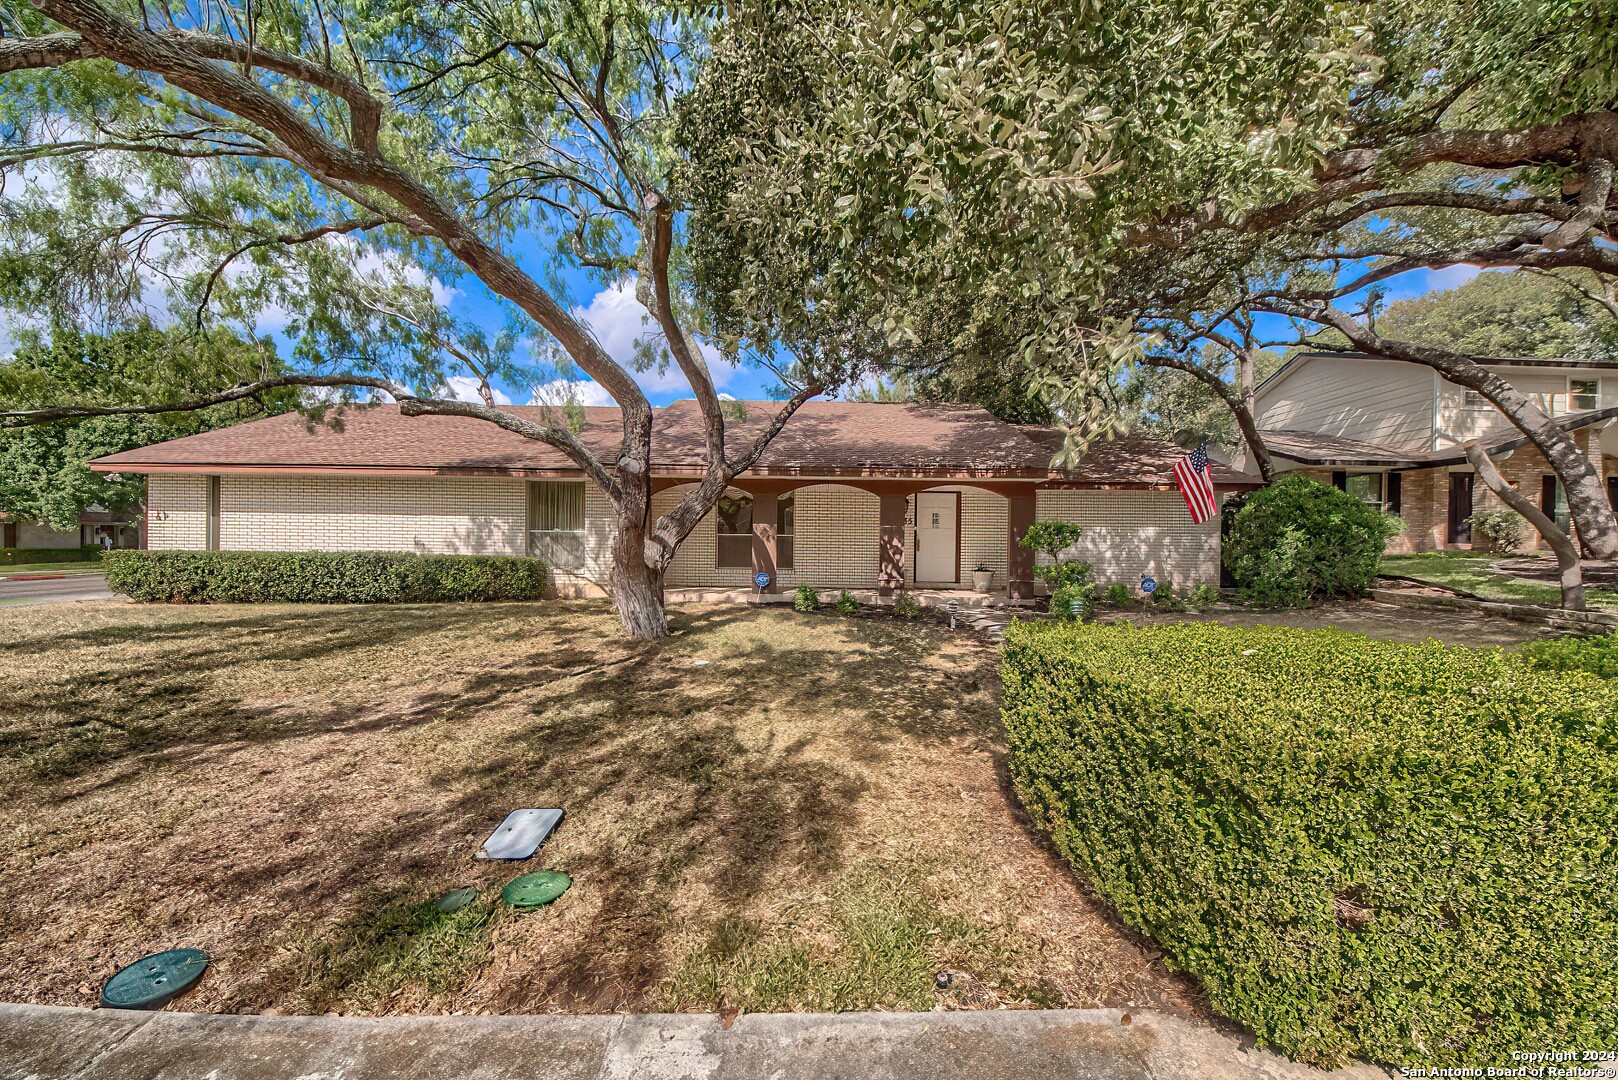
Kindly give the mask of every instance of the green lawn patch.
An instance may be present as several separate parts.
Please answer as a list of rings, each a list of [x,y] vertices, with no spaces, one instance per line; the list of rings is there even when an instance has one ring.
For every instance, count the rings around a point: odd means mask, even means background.
[[[1200,622],[1149,628],[1018,623],[1008,629],[1003,665],[1010,770],[1025,806],[1125,922],[1155,939],[1176,963],[1202,980],[1212,1006],[1289,1055],[1325,1065],[1356,1058],[1398,1065],[1511,1067],[1513,1051],[1618,1045],[1618,686],[1576,673],[1536,671],[1525,659],[1498,651],[1381,641],[1332,630],[1234,629]]]
[[[1495,569],[1493,565],[1503,557],[1496,554],[1464,552],[1429,552],[1423,553],[1383,555],[1379,573],[1410,578],[1423,583],[1459,590],[1487,600],[1557,606],[1560,602],[1560,590],[1555,584],[1510,576]],[[1586,605],[1593,609],[1618,610],[1618,594],[1600,589],[1586,589]]]

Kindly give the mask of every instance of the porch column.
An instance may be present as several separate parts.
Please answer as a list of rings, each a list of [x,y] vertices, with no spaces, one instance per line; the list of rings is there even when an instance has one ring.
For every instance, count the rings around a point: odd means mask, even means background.
[[[752,514],[753,530],[751,551],[754,574],[764,573],[769,575],[769,584],[761,591],[774,594],[779,592],[778,563],[779,494],[773,490],[753,491]]]
[[[1021,547],[1019,542],[1033,523],[1036,515],[1036,495],[1031,489],[1025,494],[1007,494],[1008,536],[1007,571],[1009,598],[1016,600],[1031,600],[1034,596],[1034,574],[1035,553]]]
[[[904,535],[908,496],[881,494],[879,498],[880,548],[880,562],[878,584],[879,595],[889,596],[904,588]]]

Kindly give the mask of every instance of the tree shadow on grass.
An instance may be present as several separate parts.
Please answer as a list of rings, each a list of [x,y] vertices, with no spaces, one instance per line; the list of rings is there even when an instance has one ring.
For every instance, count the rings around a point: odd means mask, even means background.
[[[301,1005],[383,1010],[400,993],[449,1000],[473,969],[438,956],[436,921],[415,918],[434,891],[471,880],[487,887],[560,858],[579,884],[549,915],[560,927],[532,968],[497,983],[479,1004],[496,1010],[645,1008],[653,1005],[672,939],[691,930],[676,913],[681,889],[699,888],[725,910],[744,908],[784,879],[816,886],[840,872],[868,774],[895,756],[998,741],[994,711],[983,707],[984,658],[951,671],[941,631],[803,615],[783,628],[780,614],[737,607],[675,612],[675,637],[651,644],[622,640],[604,609],[549,619],[538,609],[334,609],[211,619],[185,632],[166,624],[161,668],[95,661],[62,680],[6,688],[7,704],[39,719],[0,731],[0,752],[18,756],[41,792],[76,798],[95,788],[141,790],[169,771],[239,768],[244,747],[337,734],[359,755],[427,753],[407,800],[380,812],[362,807],[342,834],[250,845],[232,857],[231,837],[197,836],[202,878],[175,883],[193,901],[253,898],[234,930],[236,977],[221,981],[219,1008]],[[463,650],[382,701],[343,702],[340,684],[322,704],[265,703],[232,690],[230,668],[265,660],[296,663],[398,646],[445,630],[469,636]],[[532,864],[471,864],[475,844],[510,808],[561,805],[569,816]],[[77,740],[64,720],[90,701],[109,732]],[[56,636],[56,647],[113,649],[116,640],[97,630]],[[324,802],[367,799],[339,784],[328,792],[298,793]],[[263,828],[266,807],[243,805],[242,829]],[[409,972],[452,971],[429,988]],[[396,738],[431,726],[403,750]],[[65,776],[81,782],[51,788],[43,782]],[[287,911],[300,916],[295,934],[284,925]]]

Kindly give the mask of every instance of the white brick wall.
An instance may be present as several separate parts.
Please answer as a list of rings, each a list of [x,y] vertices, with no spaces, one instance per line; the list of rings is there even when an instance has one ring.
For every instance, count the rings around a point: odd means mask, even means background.
[[[153,475],[148,478],[148,548],[152,550],[204,550],[207,545],[207,477],[194,475]]]
[[[507,479],[224,476],[220,492],[220,539],[225,550],[387,550],[444,553],[526,554],[526,483]],[[1099,581],[1135,584],[1143,571],[1185,585],[1218,579],[1217,522],[1193,527],[1177,493],[1146,491],[1045,491],[1038,494],[1038,517],[1058,517],[1086,527],[1077,552],[1096,566]],[[819,484],[796,489],[795,568],[780,572],[780,587],[875,588],[879,572],[879,497],[839,484]],[[200,550],[207,545],[207,476],[153,475],[149,482],[151,549]],[[1007,505],[1000,496],[963,485],[962,492],[961,564],[964,585],[978,560],[994,567],[996,590],[1005,588]],[[665,582],[671,587],[752,587],[750,567],[717,568],[715,519],[710,513],[676,554]],[[557,574],[559,588],[576,593],[607,583],[615,528],[609,502],[594,485],[586,485],[586,565],[577,572]],[[915,581],[914,499],[905,530],[907,580]],[[689,487],[658,492],[653,501],[653,515],[668,511]]]
[[[1200,526],[1192,524],[1181,496],[1176,491],[1123,490],[1095,491],[1044,490],[1036,496],[1037,519],[1059,519],[1085,528],[1074,553],[1094,565],[1097,581],[1103,585],[1118,582],[1135,587],[1143,573],[1172,581],[1176,589],[1204,582],[1217,587],[1219,576],[1219,520],[1217,516]]]
[[[428,553],[525,555],[526,551],[524,484],[518,480],[466,478],[358,478],[223,476],[220,483],[219,529],[221,550],[410,551]],[[150,522],[149,546],[154,549],[201,549],[206,547],[207,478],[202,476],[152,476],[149,486]]]

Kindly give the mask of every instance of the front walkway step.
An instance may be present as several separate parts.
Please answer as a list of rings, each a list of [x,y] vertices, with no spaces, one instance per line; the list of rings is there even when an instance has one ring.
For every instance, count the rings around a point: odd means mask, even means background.
[[[1252,1048],[1246,1041],[1182,1019],[1146,1011],[1089,1010],[745,1015],[726,1028],[712,1014],[646,1015],[362,1018],[241,1016],[0,1005],[0,1079],[83,1080],[284,1080],[295,1077],[350,1080],[501,1080],[540,1077],[557,1080],[744,1080],[775,1076],[798,1080],[930,1078],[1008,1080],[1386,1080],[1385,1072],[1363,1066],[1328,1074]]]

